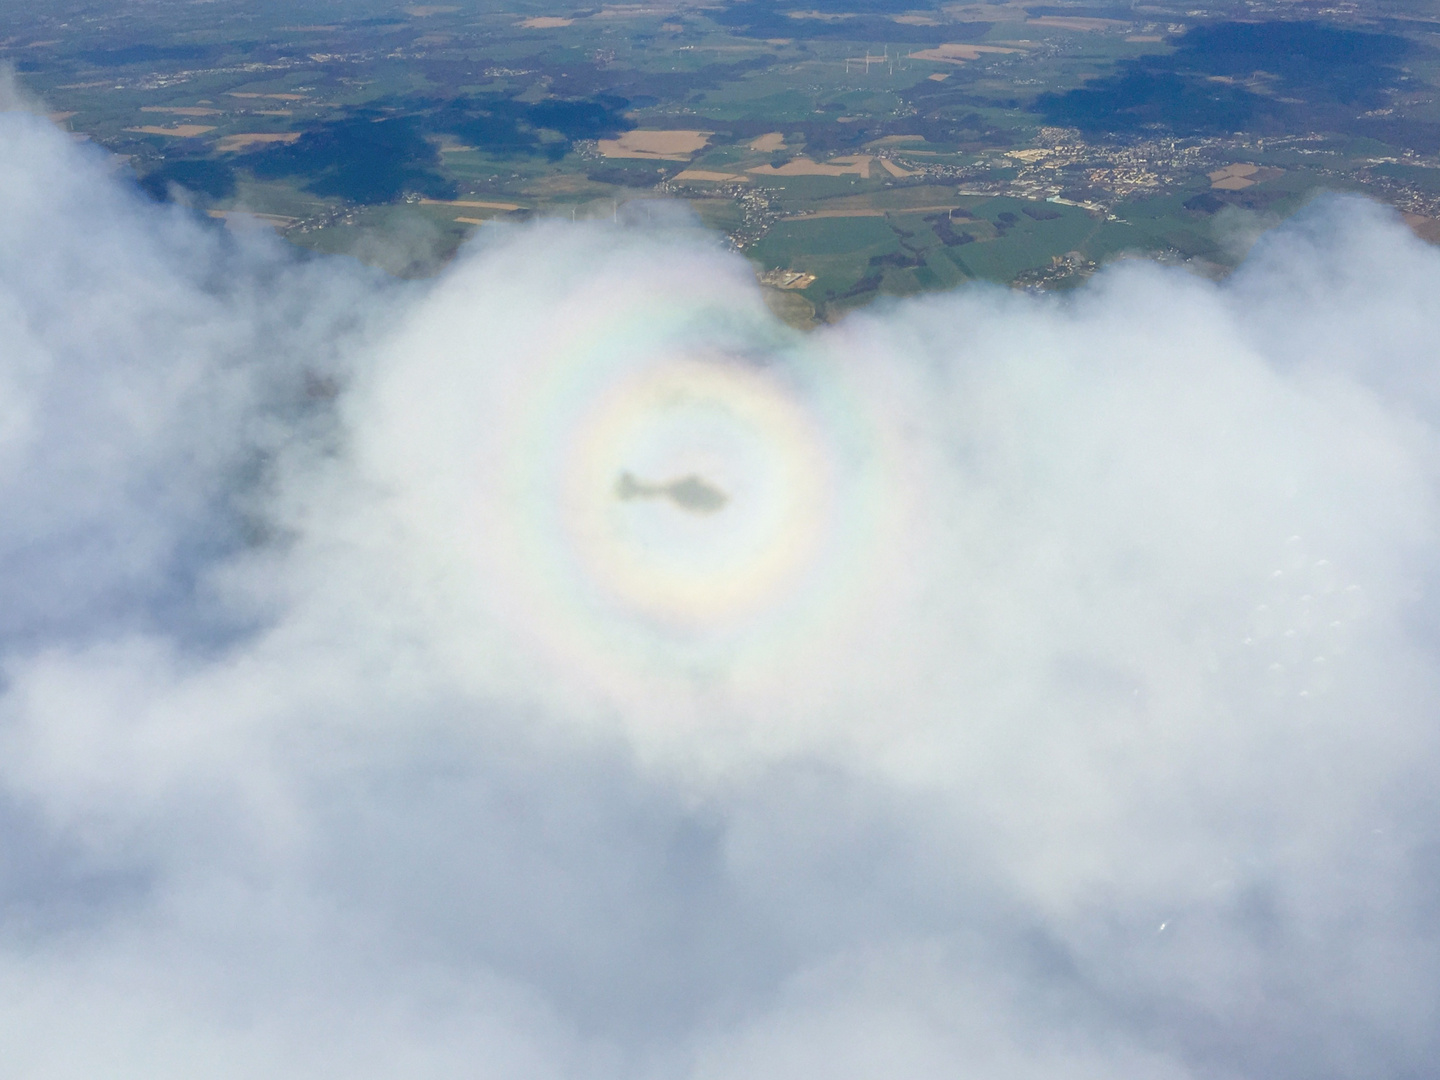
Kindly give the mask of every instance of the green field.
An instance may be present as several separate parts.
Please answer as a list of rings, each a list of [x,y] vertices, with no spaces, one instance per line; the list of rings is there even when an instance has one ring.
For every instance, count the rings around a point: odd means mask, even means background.
[[[970,9],[923,5],[901,18],[867,7],[821,13],[777,0],[753,0],[714,7],[595,7],[563,16],[533,3],[506,11],[361,3],[337,9],[314,0],[275,9],[204,9],[175,0],[101,19],[84,7],[0,11],[0,52],[64,126],[115,153],[152,198],[180,200],[218,221],[249,211],[307,248],[349,253],[403,274],[432,273],[486,219],[610,217],[630,199],[680,199],[764,271],[789,268],[816,276],[786,310],[807,305],[822,319],[876,298],[982,280],[1061,288],[1109,260],[1138,252],[1221,274],[1233,263],[1235,222],[1275,223],[1324,190],[1359,190],[1404,209],[1423,236],[1440,232],[1440,57],[1421,24],[1383,27],[1364,13],[1331,17],[1336,41],[1383,42],[1396,61],[1329,74],[1324,55],[1260,79],[1224,51],[1203,51],[1204,33],[1268,35],[1285,46],[1288,22],[1227,23],[1228,3],[1202,17],[1160,5],[1102,20],[1063,5]],[[628,132],[705,131],[708,142],[693,154],[617,156]],[[1254,165],[1254,178],[1225,179],[1224,169]],[[456,204],[509,203],[515,210]]]

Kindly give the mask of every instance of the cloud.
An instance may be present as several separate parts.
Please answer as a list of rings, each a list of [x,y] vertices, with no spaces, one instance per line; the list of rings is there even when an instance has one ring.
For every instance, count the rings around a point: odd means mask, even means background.
[[[33,116],[0,117],[0,912],[0,1044],[15,1076],[631,1076],[1324,1077],[1421,1075],[1435,1055],[1440,816],[1435,805],[1436,339],[1440,258],[1374,205],[1332,199],[1264,237],[1224,285],[1128,262],[1064,299],[981,288],[894,303],[801,336],[768,315],[747,265],[675,217],[643,228],[555,223],[486,232],[436,281],[398,284],[343,260],[303,259],[264,234],[231,234],[143,200],[105,162]]]

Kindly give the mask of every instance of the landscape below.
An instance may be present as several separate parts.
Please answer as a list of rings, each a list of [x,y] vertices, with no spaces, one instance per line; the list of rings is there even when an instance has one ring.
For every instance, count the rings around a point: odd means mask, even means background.
[[[1219,277],[1236,264],[1254,237],[1323,191],[1358,191],[1395,206],[1421,237],[1440,239],[1440,18],[1424,0],[1362,0],[1341,10],[1293,0],[1214,4],[1204,11],[1159,3],[942,4],[915,7],[870,0],[623,3],[576,10],[534,5],[501,12],[467,5],[394,7],[374,2],[201,5],[166,2],[101,11],[79,4],[0,13],[0,54],[69,131],[108,148],[152,198],[183,202],[227,227],[265,226],[312,250],[348,253],[404,275],[432,274],[474,230],[499,220],[644,216],[658,199],[678,200],[752,261],[777,313],[803,327],[875,300],[981,280],[1037,289],[1073,287],[1107,261],[1139,254]]]

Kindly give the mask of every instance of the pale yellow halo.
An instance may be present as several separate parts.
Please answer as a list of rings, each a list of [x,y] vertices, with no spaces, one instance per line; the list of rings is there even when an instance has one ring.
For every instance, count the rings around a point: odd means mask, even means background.
[[[583,416],[570,443],[561,486],[561,520],[580,570],[612,605],[679,628],[721,628],[783,604],[800,584],[823,542],[834,494],[823,444],[811,418],[766,371],[737,362],[683,358],[664,361],[616,381]]]

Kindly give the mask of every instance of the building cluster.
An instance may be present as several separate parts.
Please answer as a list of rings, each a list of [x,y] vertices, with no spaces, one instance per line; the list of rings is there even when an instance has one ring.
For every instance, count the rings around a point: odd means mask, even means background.
[[[781,216],[783,212],[775,191],[762,187],[736,184],[732,191],[742,210],[742,222],[739,228],[732,231],[730,235],[733,242],[738,249],[742,250],[759,240]]]
[[[1378,158],[1358,164],[1353,159],[1338,157],[1329,138],[1316,134],[1269,137],[1161,137],[1101,143],[1089,143],[1074,129],[1042,127],[1033,146],[1021,149],[996,148],[984,151],[970,164],[934,163],[898,147],[884,155],[913,174],[908,183],[954,183],[961,194],[981,196],[1003,195],[1078,205],[1098,214],[1109,214],[1117,203],[1133,197],[1193,189],[1197,178],[1233,166],[1236,161],[1264,160],[1267,154],[1302,160],[1307,171],[1334,183],[1337,188],[1358,187],[1408,213],[1440,219],[1440,163],[1409,152],[1398,158]],[[1241,191],[1252,182],[1234,177],[1216,188]],[[1411,167],[1411,178],[1384,170],[1381,166],[1396,163]],[[1434,181],[1416,180],[1413,169],[1434,170]]]
[[[1082,206],[1097,213],[1108,213],[1116,202],[1138,195],[1152,194],[1193,183],[1194,177],[1225,157],[1222,139],[1153,138],[1111,143],[1089,143],[1074,129],[1042,127],[1033,147],[1021,149],[993,149],[982,152],[974,163],[967,165],[928,164],[913,157],[904,162],[926,182],[955,182],[964,194],[1007,195],[1030,199],[1057,201]]]
[[[1088,278],[1098,269],[1098,264],[1077,250],[1053,256],[1049,265],[1021,272],[1012,282],[1012,287],[1029,291],[1045,291],[1058,285]]]
[[[739,181],[723,184],[705,183],[702,189],[683,181],[667,180],[656,186],[655,191],[660,194],[681,197],[728,197],[737,204],[741,212],[741,223],[726,234],[731,247],[737,250],[744,250],[763,237],[785,213],[780,201],[778,192],[759,184]]]
[[[1373,166],[1400,162],[1412,164],[1402,159],[1390,159],[1371,162],[1372,167],[1364,170],[1359,178],[1376,197],[1394,206],[1403,213],[1431,219],[1440,219],[1440,190],[1428,190],[1415,181],[1375,171]],[[1440,166],[1431,166],[1434,170],[1434,185],[1440,189]]]

